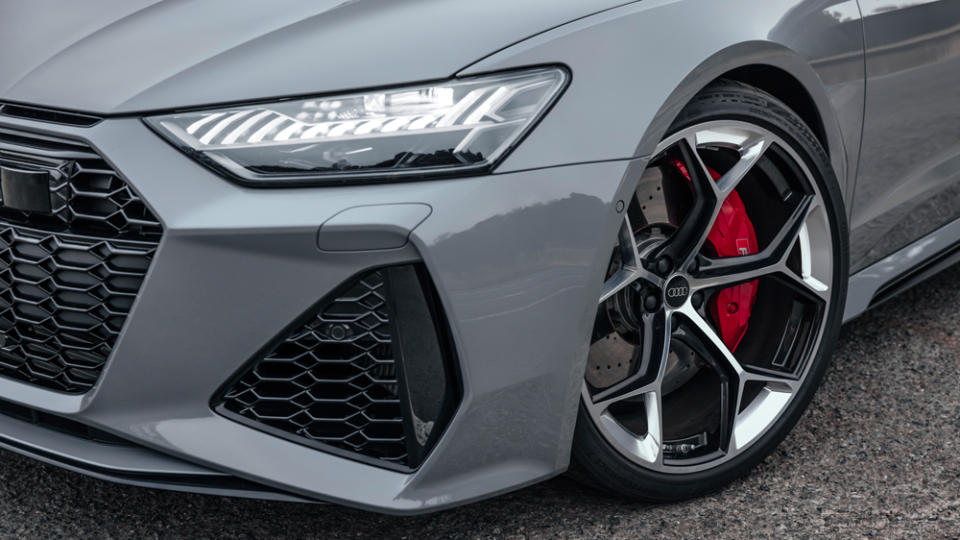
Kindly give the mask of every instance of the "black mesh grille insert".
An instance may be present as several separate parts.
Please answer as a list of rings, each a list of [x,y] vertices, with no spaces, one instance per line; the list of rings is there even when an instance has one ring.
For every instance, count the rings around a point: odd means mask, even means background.
[[[49,188],[52,213],[48,214],[31,213],[0,206],[0,219],[8,223],[19,223],[46,230],[106,238],[157,241],[162,233],[162,226],[139,197],[102,157],[81,142],[44,135],[28,134],[0,128],[0,164],[31,169],[40,168],[51,172]]]
[[[214,407],[222,414],[272,434],[349,457],[367,460],[385,466],[404,470],[416,468],[439,437],[453,413],[460,388],[452,372],[452,357],[442,316],[434,307],[433,290],[423,269],[408,265],[373,270],[349,281],[338,292],[305,315],[303,320],[239,373],[214,400]]]
[[[256,364],[225,394],[223,405],[227,410],[252,420],[307,439],[395,463],[404,463],[407,453],[398,388],[397,366],[395,361],[382,272],[375,271],[357,280],[334,300],[326,305],[307,323],[293,332],[260,362]]]
[[[0,349],[0,374],[71,393],[84,392],[96,382],[140,287],[156,247],[146,243],[103,240],[55,234],[0,224],[0,331],[4,337]]]
[[[94,150],[78,141],[0,128],[0,167],[47,172],[51,213],[26,212],[4,206],[0,188],[0,375],[68,393],[85,393],[96,383],[141,286],[162,233],[161,225],[126,183]]]

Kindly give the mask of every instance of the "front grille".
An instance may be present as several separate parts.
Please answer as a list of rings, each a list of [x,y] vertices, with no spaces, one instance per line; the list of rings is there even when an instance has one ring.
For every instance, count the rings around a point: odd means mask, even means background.
[[[81,142],[0,128],[0,165],[50,171],[51,214],[24,212],[0,206],[0,375],[68,393],[85,393],[96,383],[143,282],[162,233],[161,225],[127,184],[98,154]]]
[[[162,227],[141,199],[104,159],[82,142],[43,135],[29,134],[0,128],[0,164],[55,171],[49,186],[52,213],[47,215],[0,207],[0,220],[50,231],[92,236],[100,238],[158,241],[162,233]]]
[[[452,358],[441,317],[430,306],[432,291],[422,271],[410,265],[374,270],[349,281],[337,293],[306,314],[304,319],[243,370],[213,401],[219,413],[272,434],[349,457],[369,459],[378,464],[405,470],[417,467],[442,432],[455,407],[459,388],[451,367]]]

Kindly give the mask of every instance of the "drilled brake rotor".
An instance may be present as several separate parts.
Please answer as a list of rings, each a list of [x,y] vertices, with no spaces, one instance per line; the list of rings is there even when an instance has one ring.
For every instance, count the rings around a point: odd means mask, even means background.
[[[596,389],[607,388],[625,379],[634,371],[636,360],[633,351],[641,344],[639,332],[644,292],[634,287],[627,287],[601,307],[612,331],[594,339],[588,361],[586,381]],[[643,217],[634,233],[638,246],[653,246],[665,240],[680,224],[690,205],[689,189],[678,181],[678,176],[690,180],[689,172],[681,162],[673,161],[664,166],[649,168],[638,183],[634,201]],[[743,256],[756,253],[758,248],[755,231],[738,194],[734,192],[724,203],[708,238],[707,247],[713,255],[721,257]],[[756,281],[738,285],[719,291],[709,300],[709,319],[717,326],[724,341],[731,350],[735,350],[746,331],[756,293]],[[702,361],[690,351],[671,350],[664,379],[664,388],[681,386],[695,375]],[[608,271],[608,279],[620,268],[619,256],[615,253]],[[715,180],[720,176],[711,170]]]

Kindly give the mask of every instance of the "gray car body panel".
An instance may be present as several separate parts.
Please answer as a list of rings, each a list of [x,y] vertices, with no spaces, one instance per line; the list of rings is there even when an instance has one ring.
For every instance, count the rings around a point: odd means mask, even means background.
[[[113,115],[92,128],[68,127],[0,116],[0,125],[76,137],[95,146],[147,201],[166,228],[160,249],[97,388],[84,396],[68,396],[0,377],[0,397],[63,415],[114,433],[168,456],[306,498],[401,514],[434,510],[472,501],[550,477],[567,469],[591,327],[608,252],[603,239],[614,238],[620,223],[614,204],[631,193],[649,155],[683,105],[712,79],[739,67],[758,64],[782,69],[805,88],[822,119],[825,142],[849,208],[855,209],[857,168],[869,167],[860,157],[865,90],[862,18],[855,0],[748,0],[737,5],[705,0],[645,0],[641,2],[515,2],[359,2],[209,3],[168,2],[156,4],[100,1],[94,11],[75,3],[5,1],[0,2],[0,48],[26,48],[25,54],[0,57],[0,100]],[[572,82],[554,108],[492,175],[394,184],[274,190],[244,188],[217,176],[161,140],[131,113],[380,86],[558,62],[570,68]],[[463,379],[463,400],[443,437],[415,473],[402,473],[342,458],[268,435],[214,414],[209,401],[219,387],[293,320],[351,276],[373,266],[421,260],[432,277],[449,320]],[[346,210],[362,244],[352,251],[320,251],[320,226]],[[865,308],[876,287],[851,287],[851,305]],[[395,205],[422,205],[430,214],[420,222]],[[47,27],[48,44],[18,28]],[[325,51],[303,64],[304,51]]]
[[[960,3],[953,1],[908,0],[892,4],[884,0],[860,0],[864,11],[867,78],[868,88],[860,175],[851,215],[852,235],[851,266],[859,270],[960,216],[960,109],[957,105],[960,85]]]
[[[622,4],[626,0],[551,0],[548,9],[535,0],[488,0],[484,2],[365,0],[273,0],[269,2],[226,0],[191,1],[125,0],[99,0],[95,3],[54,0],[7,1],[0,3],[0,36],[17,53],[0,55],[0,95],[9,100],[102,114],[113,114],[320,93],[446,78],[466,65],[526,37],[583,16]]]
[[[32,406],[64,414],[180,458],[302,495],[395,512],[414,512],[470,500],[557,474],[567,465],[578,387],[600,284],[604,246],[596,241],[615,232],[617,213],[603,211],[618,197],[628,171],[636,175],[644,160],[606,162],[474,178],[371,186],[264,191],[235,186],[178,154],[137,119],[116,119],[73,133],[87,138],[148,198],[167,229],[152,268],[97,388],[90,394],[50,401],[52,392],[0,378],[0,396]],[[422,259],[431,273],[452,325],[464,386],[464,399],[446,434],[415,474],[403,474],[330,455],[256,431],[213,413],[208,402],[224,381],[288,324],[351,275],[371,266]],[[360,196],[367,205],[417,202],[434,207],[433,213],[411,233],[409,245],[393,250],[326,254],[317,248],[317,230],[327,219],[356,204]],[[0,125],[29,123],[3,119]]]
[[[755,64],[778,67],[798,80],[811,96],[822,118],[833,165],[847,195],[852,194],[857,152],[860,142],[864,88],[861,29],[856,1],[782,1],[754,2],[749,9],[734,9],[708,1],[647,0],[575,22],[511,47],[468,68],[463,75],[526,65],[563,62],[570,66],[574,78],[565,96],[543,121],[536,135],[516,150],[499,170],[520,170],[548,166],[559,156],[572,156],[578,161],[597,161],[650,154],[684,105],[709,82],[734,69]],[[690,20],[710,21],[690,33]],[[745,11],[750,14],[751,25],[742,24]]]
[[[849,321],[873,307],[878,297],[885,287],[892,287],[900,279],[911,276],[912,272],[922,270],[936,262],[941,265],[935,271],[943,270],[942,265],[955,263],[960,256],[957,250],[960,239],[960,220],[956,220],[928,234],[851,276],[849,283],[848,298],[845,308],[844,321]]]
[[[251,483],[240,488],[234,481],[232,487],[219,487],[223,483],[230,484],[231,477],[227,474],[206,468],[142,447],[103,444],[85,440],[70,434],[64,434],[52,429],[40,429],[29,423],[5,416],[0,416],[0,447],[48,463],[105,480],[131,485],[189,492],[297,502],[309,501],[281,491],[273,491]]]

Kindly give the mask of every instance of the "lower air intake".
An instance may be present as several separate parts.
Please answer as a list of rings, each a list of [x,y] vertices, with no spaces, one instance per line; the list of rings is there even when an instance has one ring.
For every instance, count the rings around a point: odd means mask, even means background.
[[[320,303],[258,359],[244,369],[215,400],[214,406],[221,414],[269,433],[331,452],[401,470],[417,468],[451,417],[459,390],[452,371],[451,351],[430,283],[421,267],[406,265],[373,270],[349,281],[332,297]]]

